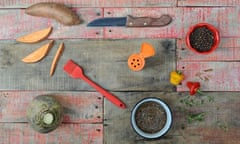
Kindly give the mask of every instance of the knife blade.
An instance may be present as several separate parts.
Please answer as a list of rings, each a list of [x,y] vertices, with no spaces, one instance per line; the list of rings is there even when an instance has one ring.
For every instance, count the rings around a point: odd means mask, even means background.
[[[165,26],[171,23],[172,21],[172,17],[169,15],[163,15],[159,18],[143,17],[134,17],[129,15],[125,17],[112,17],[102,18],[96,19],[87,24],[88,27],[95,27],[112,26],[118,26],[135,27],[160,27]]]

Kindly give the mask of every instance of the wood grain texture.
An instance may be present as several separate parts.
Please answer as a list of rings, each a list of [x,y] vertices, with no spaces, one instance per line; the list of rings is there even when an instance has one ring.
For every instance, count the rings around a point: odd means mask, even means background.
[[[33,4],[41,2],[52,2],[61,3],[66,5],[70,7],[102,7],[103,5],[103,0],[88,0],[90,1],[84,0],[49,0],[24,0],[20,1],[16,0],[1,0],[0,4],[0,8],[25,8]]]
[[[178,68],[177,69],[182,71],[185,76],[185,78],[181,85],[177,87],[177,91],[189,91],[189,90],[186,85],[187,80],[188,81],[197,81],[201,83],[201,90],[204,91],[239,91],[240,87],[239,83],[240,79],[239,73],[240,71],[239,62],[178,62],[177,66]]]
[[[30,16],[26,14],[25,14],[23,9],[0,9],[0,20],[1,18],[0,25],[5,28],[4,29],[0,29],[0,39],[15,39],[26,34],[32,33],[32,32],[52,26],[53,28],[51,35],[48,37],[51,39],[61,39],[66,38],[64,39],[77,38],[102,38],[103,36],[102,28],[90,28],[86,27],[86,24],[94,19],[99,18],[103,16],[102,9],[100,8],[76,8],[78,9],[74,9],[79,16],[84,22],[78,25],[74,26],[66,26],[62,25],[54,20],[45,18]]]
[[[150,0],[152,1],[146,0],[118,0],[119,1],[113,0],[103,0],[104,4],[103,3],[104,7],[173,7],[177,5],[177,0],[167,0],[169,1],[163,0]]]
[[[36,30],[45,28],[49,26],[53,26],[53,32],[50,36],[50,38],[59,39],[68,38],[66,39],[75,38],[97,38],[116,39],[143,38],[184,38],[189,28],[196,23],[205,22],[209,23],[213,25],[219,29],[221,37],[240,37],[239,30],[240,30],[239,9],[238,7],[221,7],[217,8],[101,8],[77,8],[75,9],[84,21],[84,23],[76,26],[69,27],[63,26],[59,24],[53,20],[42,18],[29,16],[25,14],[23,10],[16,9],[0,10],[0,18],[6,21],[0,21],[0,25],[1,25],[5,28],[0,30],[0,39],[14,39],[18,37]],[[121,17],[125,16],[130,15],[137,17],[150,16],[148,17],[158,18],[163,14],[168,14],[173,17],[173,21],[168,25],[164,27],[150,28],[137,28],[115,27],[86,27],[86,24],[94,19],[102,17]]]
[[[5,41],[0,44],[0,73],[2,74],[0,78],[0,88],[3,90],[54,90],[79,91],[77,90],[94,91],[88,84],[81,80],[77,79],[78,80],[73,79],[64,72],[63,69],[64,64],[70,59],[74,60],[77,64],[81,65],[88,77],[104,88],[113,91],[150,91],[148,90],[158,91],[163,90],[168,91],[172,91],[174,87],[169,82],[169,73],[176,68],[175,55],[175,40],[171,39],[135,39],[133,40],[116,40],[112,41],[106,40],[64,40],[65,50],[59,62],[53,77],[48,75],[52,60],[59,44],[64,41],[56,41],[54,46],[46,57],[38,63],[32,64],[25,64],[20,61],[23,57],[44,43],[44,42],[32,45],[17,43],[13,41]],[[128,67],[127,62],[129,56],[134,53],[139,53],[142,42],[147,42],[153,45],[156,52],[155,56],[146,59],[146,63],[144,68],[142,71],[138,72],[131,71]]]
[[[97,93],[91,92],[56,92],[36,91],[1,91],[0,94],[0,122],[27,122],[26,114],[27,108],[29,104],[33,99],[35,97],[39,95],[48,95],[52,96],[58,100],[62,105],[64,110],[64,114],[63,121],[65,123],[97,123],[102,122],[103,116],[103,99],[101,95]]]
[[[240,1],[238,0],[216,0],[218,1],[214,0],[178,0],[178,6],[216,6],[214,7],[221,6],[236,6],[240,5]]]
[[[105,38],[146,38],[144,37],[151,38],[184,38],[189,28],[190,27],[198,23],[204,22],[209,23],[215,26],[219,31],[221,37],[239,37],[239,29],[240,29],[239,25],[240,21],[238,13],[239,13],[239,7],[233,7],[225,8],[227,7],[211,8],[206,8],[202,7],[200,8],[104,8],[104,17],[123,17],[121,16],[131,15],[136,17],[140,17],[147,16],[156,18],[161,16],[163,14],[168,14],[173,17],[173,21],[168,26],[156,28],[126,28],[106,27],[104,30]]]
[[[53,144],[74,144],[78,143],[85,144],[102,144],[103,142],[103,126],[100,124],[63,124],[58,128],[52,132],[47,134],[42,134],[38,133],[31,129],[31,128],[28,124],[22,123],[0,123],[0,144],[7,144],[9,143],[13,144],[17,143],[18,144]]]
[[[238,38],[221,38],[219,47],[213,52],[211,54],[203,55],[195,53],[189,49],[186,45],[186,40],[184,39],[178,39],[177,42],[177,61],[182,62],[186,62],[186,61],[190,62],[201,61],[239,61],[240,59],[239,54],[240,56],[240,39]]]
[[[70,7],[172,7],[177,5],[177,0],[167,0],[169,1],[163,0],[150,0],[152,1],[146,0],[140,0],[142,1],[136,0],[117,0],[119,1],[113,0],[70,0],[51,0],[51,2],[63,3],[64,4]],[[25,8],[29,6],[30,5],[40,2],[49,2],[49,0],[33,0],[29,1],[7,0],[2,0],[0,3],[0,8]]]
[[[214,99],[213,102],[208,102],[206,98],[204,104],[196,106],[188,107],[180,102],[180,98],[181,99],[188,95],[188,93],[178,93],[156,92],[131,92],[127,93],[116,93],[122,96],[123,100],[127,102],[128,107],[127,111],[123,111],[119,110],[106,101],[104,108],[105,113],[104,115],[105,121],[104,130],[104,134],[105,144],[111,144],[116,142],[116,141],[120,144],[132,143],[137,144],[167,144],[171,143],[178,144],[199,144],[203,143],[208,144],[239,144],[240,128],[240,122],[239,124],[240,117],[238,114],[240,106],[239,105],[240,101],[238,93],[230,92],[231,93],[225,92],[217,92],[205,93]],[[145,139],[137,135],[132,128],[130,124],[130,120],[131,110],[136,103],[142,99],[148,97],[155,97],[159,98],[163,100],[169,105],[172,110],[173,114],[173,124],[169,132],[162,138],[151,141]],[[197,113],[202,112],[206,113],[204,120],[200,122],[196,122],[189,123],[187,119],[189,113]],[[194,101],[200,100],[200,97],[195,97]]]
[[[185,37],[187,32],[189,28],[190,27],[198,23],[205,22],[211,24],[216,27],[219,31],[220,35],[221,38],[226,37],[228,38],[233,37],[238,37],[240,36],[239,33],[240,27],[239,22],[240,24],[239,13],[239,7],[217,7],[219,8],[213,7],[197,7],[199,8],[194,7],[190,7],[188,8],[184,8],[183,11],[184,15],[182,20],[183,22],[182,27],[183,25],[184,33],[183,31],[184,35],[182,38]]]
[[[154,18],[159,18],[161,15],[166,14],[172,16],[172,21],[169,25],[162,27],[148,28],[150,27],[144,28],[136,28],[116,27],[106,27],[104,30],[104,37],[107,38],[122,38],[126,39],[131,38],[174,38],[183,36],[182,31],[182,19],[183,13],[182,9],[174,8],[104,8],[104,17],[123,17],[129,15],[131,15],[135,17],[144,17],[146,16]]]

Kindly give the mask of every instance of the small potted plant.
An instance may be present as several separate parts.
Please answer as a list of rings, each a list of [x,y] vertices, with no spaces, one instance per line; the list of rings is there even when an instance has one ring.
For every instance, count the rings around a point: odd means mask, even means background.
[[[136,133],[145,138],[150,139],[154,139],[159,138],[167,133],[170,128],[172,124],[172,113],[170,109],[166,103],[161,100],[157,98],[145,98],[137,103],[134,107],[131,114],[131,124]]]
[[[211,25],[207,23],[200,23],[191,27],[187,33],[186,40],[186,44],[189,49],[199,54],[208,54],[214,51],[218,46],[220,42],[220,38],[218,30],[212,25]]]

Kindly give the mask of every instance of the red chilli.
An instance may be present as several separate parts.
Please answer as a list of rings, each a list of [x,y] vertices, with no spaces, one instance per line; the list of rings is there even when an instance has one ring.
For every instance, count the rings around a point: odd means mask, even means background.
[[[192,96],[196,94],[196,93],[200,93],[201,95],[200,87],[200,83],[198,82],[187,82],[187,87],[188,87],[190,91],[190,95]]]

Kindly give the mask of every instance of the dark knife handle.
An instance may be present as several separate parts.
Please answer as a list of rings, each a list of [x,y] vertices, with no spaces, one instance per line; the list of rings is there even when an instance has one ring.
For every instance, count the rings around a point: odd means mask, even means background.
[[[128,15],[127,18],[126,26],[129,27],[156,27],[165,26],[172,22],[172,17],[168,15],[163,15],[159,18],[142,17],[135,17]]]

